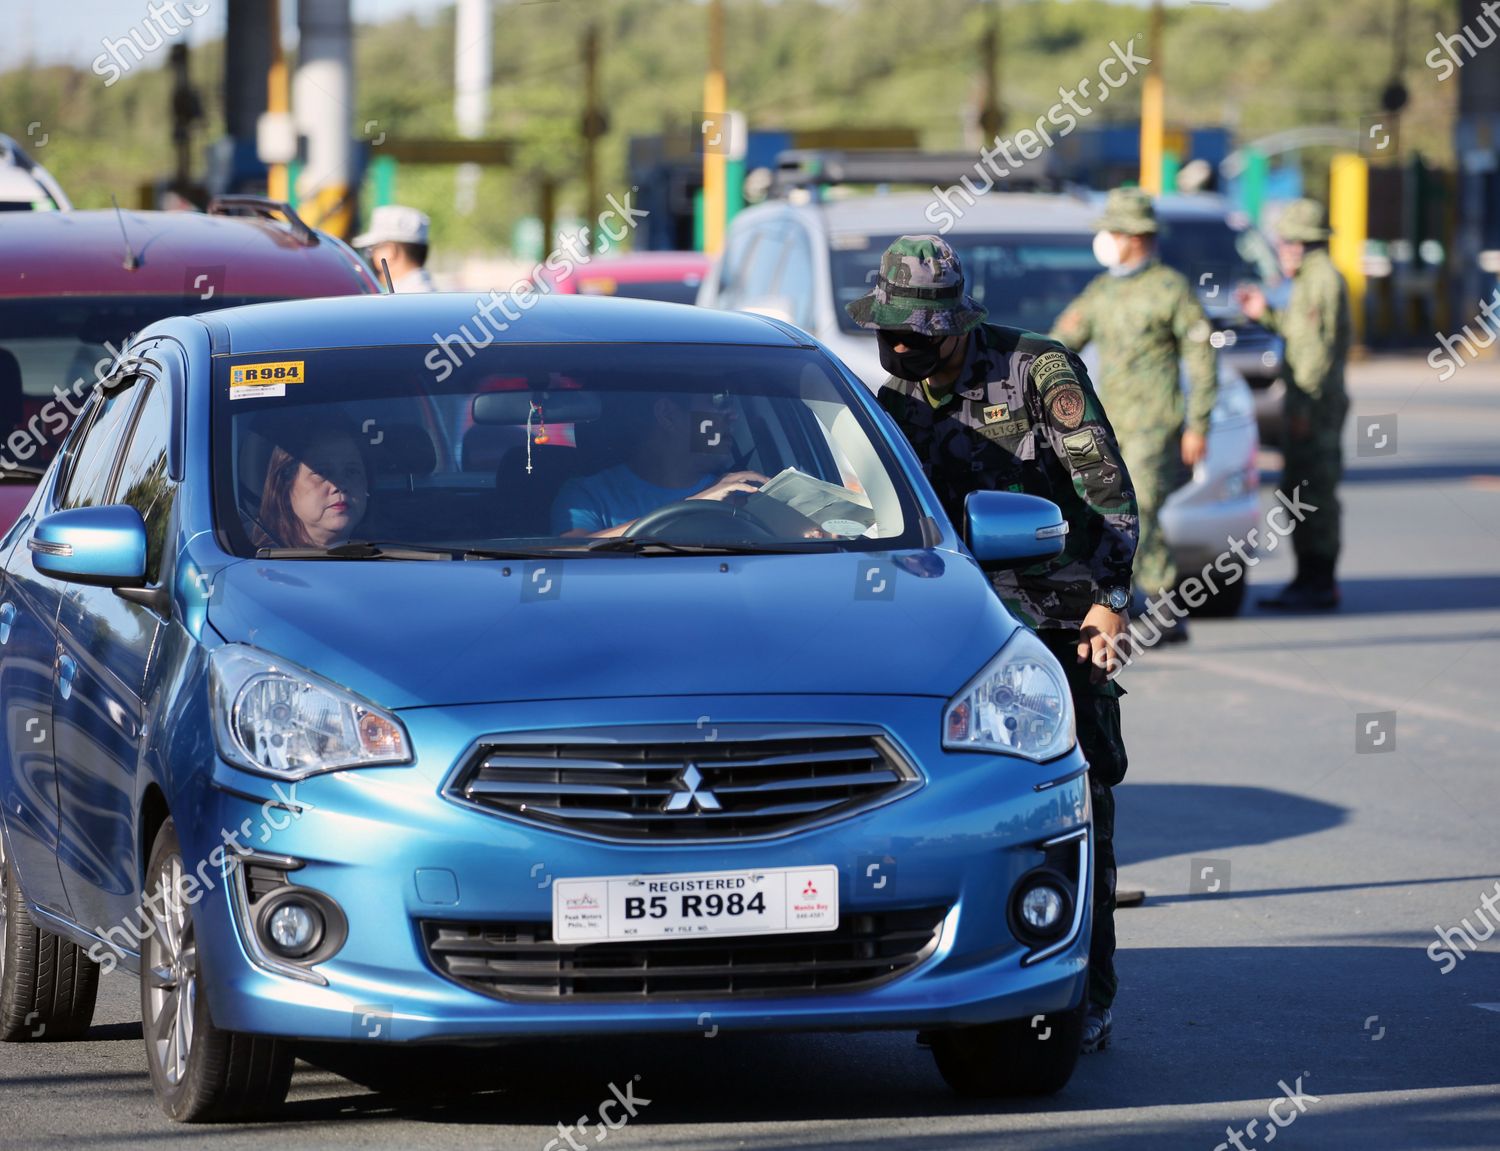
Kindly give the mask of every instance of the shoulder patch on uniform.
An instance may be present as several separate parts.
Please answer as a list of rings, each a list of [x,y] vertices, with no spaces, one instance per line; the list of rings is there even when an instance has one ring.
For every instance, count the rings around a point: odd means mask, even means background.
[[[1077,377],[1066,353],[1060,350],[1051,350],[1037,357],[1031,365],[1032,378],[1039,392],[1044,395],[1053,388],[1069,383],[1077,385]]]
[[[1085,397],[1081,388],[1076,384],[1069,384],[1055,388],[1050,393],[1047,400],[1048,412],[1053,422],[1061,427],[1069,429],[1078,428],[1083,421],[1085,410]]]
[[[1063,437],[1063,443],[1070,461],[1075,468],[1081,468],[1101,462],[1102,454],[1092,429],[1085,429]]]

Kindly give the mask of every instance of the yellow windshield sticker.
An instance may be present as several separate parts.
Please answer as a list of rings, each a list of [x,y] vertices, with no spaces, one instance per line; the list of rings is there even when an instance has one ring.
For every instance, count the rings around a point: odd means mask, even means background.
[[[231,368],[230,395],[233,400],[284,396],[286,384],[299,384],[305,381],[305,361],[298,360],[240,365]]]

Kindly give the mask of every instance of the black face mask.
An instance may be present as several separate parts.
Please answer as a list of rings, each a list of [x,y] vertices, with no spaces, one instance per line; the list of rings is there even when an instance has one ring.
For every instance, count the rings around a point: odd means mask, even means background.
[[[880,363],[887,372],[900,379],[918,381],[928,378],[939,366],[943,359],[940,349],[947,337],[929,337],[909,332],[878,330],[877,335]],[[894,350],[894,344],[903,344],[907,350],[899,353]]]

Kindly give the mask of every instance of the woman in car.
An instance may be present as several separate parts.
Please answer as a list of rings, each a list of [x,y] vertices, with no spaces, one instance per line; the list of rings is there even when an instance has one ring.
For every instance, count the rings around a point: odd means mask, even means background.
[[[250,527],[250,536],[256,547],[329,547],[346,542],[367,511],[369,498],[368,469],[353,427],[327,426],[281,429],[273,438],[274,446],[269,459],[257,517]]]

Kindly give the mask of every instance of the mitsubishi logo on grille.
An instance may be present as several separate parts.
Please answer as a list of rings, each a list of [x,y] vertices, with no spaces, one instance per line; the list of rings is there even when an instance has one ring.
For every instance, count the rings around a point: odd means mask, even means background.
[[[693,810],[704,812],[722,810],[718,799],[706,785],[703,777],[696,764],[690,763],[674,783],[678,789],[670,796],[662,811],[669,813],[677,813]]]

